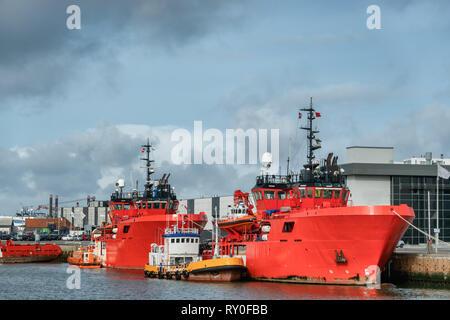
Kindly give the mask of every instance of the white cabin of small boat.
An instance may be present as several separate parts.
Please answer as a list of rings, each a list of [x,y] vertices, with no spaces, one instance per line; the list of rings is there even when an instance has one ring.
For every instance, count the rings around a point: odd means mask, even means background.
[[[200,260],[199,254],[200,238],[198,229],[194,228],[177,228],[175,227],[166,229],[164,235],[164,245],[158,245],[154,242],[151,246],[151,249],[149,253],[149,265],[159,266],[160,265],[168,265],[172,266],[188,264],[192,262]]]

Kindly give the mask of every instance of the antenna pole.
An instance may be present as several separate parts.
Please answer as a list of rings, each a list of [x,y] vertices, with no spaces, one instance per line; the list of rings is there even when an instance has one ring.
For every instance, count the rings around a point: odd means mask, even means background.
[[[140,159],[146,162],[146,166],[145,166],[147,171],[146,174],[145,195],[147,197],[151,196],[152,188],[153,184],[151,182],[151,174],[153,173],[153,169],[151,165],[151,163],[155,161],[150,159],[150,150],[152,146],[149,141],[149,138],[147,138],[147,144],[141,146],[143,147],[145,152],[146,152],[146,157]]]
[[[314,134],[319,132],[318,130],[314,131],[313,128],[313,120],[316,119],[315,109],[313,108],[312,97],[310,99],[310,103],[309,108],[303,108],[299,110],[303,111],[307,111],[308,113],[308,126],[306,127],[302,127],[300,128],[307,131],[308,147],[307,155],[308,163],[304,166],[307,170],[309,168],[310,171],[308,175],[308,180],[312,180],[313,163],[313,159],[315,158],[314,154],[314,150],[319,149],[321,145],[313,145],[313,140],[316,138]]]

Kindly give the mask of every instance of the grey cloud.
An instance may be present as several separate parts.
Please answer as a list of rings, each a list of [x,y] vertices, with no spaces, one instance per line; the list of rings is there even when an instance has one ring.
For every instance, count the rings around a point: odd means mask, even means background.
[[[423,155],[430,150],[433,154],[433,157],[439,157],[442,153],[446,158],[450,157],[450,141],[448,138],[450,135],[450,106],[438,103],[433,103],[410,112],[401,118],[392,119],[384,131],[361,135],[358,140],[362,143],[370,145],[380,145],[380,142],[388,146],[393,146],[395,150],[395,157],[396,161],[401,161],[410,157]]]
[[[0,71],[2,75],[0,82],[0,110],[25,101],[30,106],[38,106],[42,99],[52,98],[65,90],[70,81],[78,76],[77,70],[85,68],[86,63],[96,58],[98,63],[107,63],[115,60],[115,50],[128,45],[147,46],[171,51],[211,32],[235,26],[241,19],[240,1],[201,1],[151,0],[122,1],[100,0],[95,1],[81,0],[75,3],[81,7],[81,30],[67,30],[66,25],[66,8],[74,3],[68,0],[53,0],[31,1],[1,0],[0,5]]]
[[[134,136],[126,133],[115,126],[101,124],[97,128],[63,137],[50,143],[6,149],[0,149],[0,179],[3,183],[0,187],[0,200],[4,204],[0,213],[12,214],[23,205],[36,205],[48,202],[48,194],[58,194],[60,201],[83,199],[89,194],[94,195],[99,199],[108,199],[117,179],[124,178],[128,187],[132,187],[138,178],[141,188],[144,182],[144,171],[139,160],[141,156],[141,144],[145,142],[145,138],[142,134]],[[167,144],[167,130],[152,127],[153,134],[151,140],[156,149],[154,158],[158,158],[154,179],[161,177],[163,173],[171,173],[170,181],[176,189],[178,196],[184,198],[204,195],[221,194],[232,194],[236,188],[250,189],[258,172],[257,166],[248,166],[246,175],[232,166],[189,165],[173,165],[170,160],[170,148]],[[99,181],[106,178],[101,185]]]

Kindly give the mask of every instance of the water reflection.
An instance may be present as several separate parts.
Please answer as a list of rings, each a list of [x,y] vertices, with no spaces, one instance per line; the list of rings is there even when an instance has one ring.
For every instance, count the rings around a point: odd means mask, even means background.
[[[311,285],[248,281],[250,282],[220,283],[209,283],[186,281],[151,279],[145,278],[141,270],[91,269],[83,269],[80,274],[81,282],[81,289],[67,289],[66,282],[70,275],[66,273],[68,264],[23,264],[21,265],[0,265],[0,299],[81,299],[85,300],[104,299],[161,300],[190,300],[203,299],[226,300],[341,300],[356,299],[360,300],[387,299],[450,299],[450,290],[415,288],[399,288],[383,285],[381,289],[372,289],[364,287],[325,285]]]

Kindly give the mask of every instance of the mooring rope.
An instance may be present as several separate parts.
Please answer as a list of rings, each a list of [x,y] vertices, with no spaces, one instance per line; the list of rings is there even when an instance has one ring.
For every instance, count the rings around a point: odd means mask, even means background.
[[[405,219],[400,215],[393,209],[390,210],[397,215],[400,218],[407,223],[412,227],[423,234],[432,239],[436,241],[436,240],[440,241],[439,242],[440,245],[441,243],[446,245],[450,245],[450,243],[445,242],[440,239],[436,239],[436,238],[432,236],[421,230]]]

